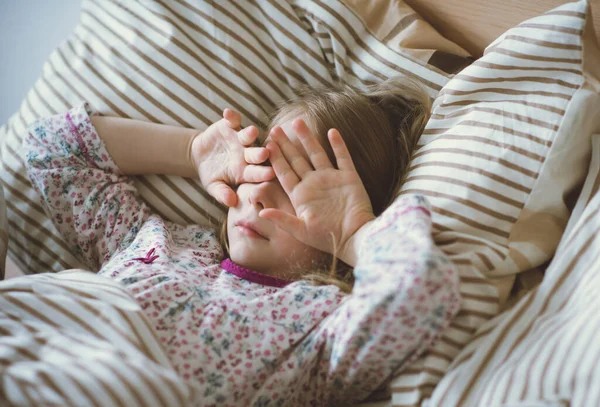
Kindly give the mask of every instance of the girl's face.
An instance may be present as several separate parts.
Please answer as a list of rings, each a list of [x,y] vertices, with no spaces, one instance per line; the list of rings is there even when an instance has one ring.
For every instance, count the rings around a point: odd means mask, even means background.
[[[236,207],[229,208],[227,223],[227,230],[229,242],[229,252],[232,261],[244,267],[277,277],[289,279],[294,279],[301,276],[293,275],[293,270],[309,270],[314,268],[314,263],[320,263],[325,261],[326,255],[322,252],[297,240],[293,236],[278,228],[272,222],[259,218],[258,213],[265,208],[275,208],[294,215],[295,211],[293,205],[277,179],[267,182],[242,184],[237,188],[238,202]],[[284,122],[281,126],[289,138],[300,152],[307,157],[303,147],[291,128],[293,119]]]

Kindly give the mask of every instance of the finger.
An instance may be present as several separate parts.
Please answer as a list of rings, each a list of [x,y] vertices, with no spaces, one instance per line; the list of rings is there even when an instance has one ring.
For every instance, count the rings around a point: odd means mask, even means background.
[[[299,152],[295,145],[291,142],[283,130],[280,126],[275,126],[270,133],[271,138],[278,146],[285,159],[289,164],[291,168],[301,180],[308,172],[313,170],[313,168],[303,155]]]
[[[303,221],[297,217],[277,209],[269,208],[268,209],[264,209],[259,212],[259,217],[273,222],[277,227],[287,232],[300,241],[305,241],[305,227]]]
[[[265,148],[268,148],[271,165],[279,181],[285,192],[289,195],[300,180],[289,164],[286,160],[278,146],[277,143],[270,141]]]
[[[356,171],[355,167],[352,160],[350,153],[341,135],[337,129],[330,129],[328,132],[328,138],[335,156],[337,164],[338,169],[343,170],[352,171]]]
[[[237,194],[228,185],[223,182],[215,182],[208,185],[207,188],[207,192],[216,199],[223,204],[229,207],[235,207],[237,204]]]
[[[255,183],[267,181],[274,179],[276,175],[274,170],[271,166],[248,165],[244,169],[241,182],[239,183],[250,182]]]
[[[257,127],[252,125],[247,127],[243,129],[238,132],[238,139],[240,143],[244,146],[249,146],[253,144],[256,139],[258,135],[258,129]]]
[[[237,131],[241,130],[240,129],[241,123],[241,115],[237,112],[233,110],[226,108],[223,112],[223,118],[226,120],[229,127]]]
[[[308,155],[314,168],[318,170],[323,169],[334,168],[325,150],[321,144],[311,132],[303,119],[297,119],[292,124],[292,128],[296,133]]]
[[[244,158],[248,164],[260,164],[266,161],[269,157],[269,151],[264,147],[249,147],[244,149]]]

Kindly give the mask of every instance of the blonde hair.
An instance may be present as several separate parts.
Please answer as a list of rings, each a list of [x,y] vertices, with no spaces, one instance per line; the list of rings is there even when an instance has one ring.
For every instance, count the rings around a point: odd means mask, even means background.
[[[302,116],[312,132],[319,138],[331,161],[335,163],[335,156],[325,136],[330,128],[336,128],[340,132],[351,155],[353,162],[370,198],[374,213],[377,216],[385,210],[397,196],[407,172],[412,152],[428,120],[431,106],[431,100],[421,84],[407,78],[392,78],[361,91],[347,85],[335,85],[329,88],[318,88],[303,87],[297,90],[297,96],[281,105],[273,114],[268,130],[291,119]],[[351,292],[354,280],[352,267],[340,261],[333,255],[328,269],[312,270],[301,277],[315,285],[335,285],[345,292]],[[222,247],[228,248],[226,221],[221,233]]]

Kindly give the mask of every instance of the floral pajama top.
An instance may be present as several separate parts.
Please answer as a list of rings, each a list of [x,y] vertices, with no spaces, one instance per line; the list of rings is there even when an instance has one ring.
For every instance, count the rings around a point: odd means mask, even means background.
[[[355,270],[356,282],[352,294],[346,296],[335,286],[311,286],[305,281],[296,281],[280,287],[266,279],[254,278],[258,273],[235,273],[236,267],[221,267],[223,252],[213,230],[193,225],[182,226],[161,218],[142,201],[131,180],[119,170],[90,121],[89,106],[83,105],[68,112],[40,120],[31,125],[23,145],[30,180],[40,193],[43,205],[73,252],[93,270],[124,285],[142,307],[176,370],[187,384],[199,388],[197,406],[298,406],[345,405],[362,400],[429,348],[459,309],[460,301],[457,270],[435,246],[431,237],[431,221],[427,202],[420,196],[406,196],[398,200],[373,223],[368,242],[361,251]]]

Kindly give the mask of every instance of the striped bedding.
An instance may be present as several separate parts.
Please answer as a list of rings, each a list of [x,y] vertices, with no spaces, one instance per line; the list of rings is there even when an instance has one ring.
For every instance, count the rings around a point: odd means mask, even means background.
[[[568,226],[553,260],[547,269],[542,283],[518,302],[515,307],[486,324],[457,358],[432,395],[429,405],[436,406],[571,407],[600,406],[600,348],[597,338],[600,331],[600,296],[600,193],[600,134],[593,136],[593,155],[588,176]]]
[[[592,134],[600,132],[598,71],[594,69],[600,59],[585,1],[568,4],[512,29],[492,44],[483,57],[454,77],[431,65],[434,53],[421,59],[398,48],[398,30],[376,31],[370,17],[359,11],[358,1],[337,2],[313,1],[204,2],[191,4],[183,1],[140,2],[83,1],[81,22],[71,37],[50,56],[43,73],[18,112],[0,132],[3,141],[1,178],[7,195],[11,254],[28,273],[80,267],[54,230],[27,181],[19,152],[20,134],[30,120],[64,110],[84,99],[102,113],[201,128],[218,118],[223,105],[240,110],[246,123],[266,124],[268,111],[278,102],[292,95],[297,84],[320,85],[336,80],[360,86],[396,75],[410,75],[421,80],[435,99],[433,114],[414,158],[403,192],[417,192],[428,196],[434,205],[435,240],[460,268],[463,310],[430,353],[393,379],[391,401],[378,404],[399,406],[428,405],[477,405],[479,393],[468,393],[478,377],[470,377],[468,386],[456,387],[466,365],[499,326],[495,317],[502,309],[517,275],[551,260],[569,219],[569,197],[577,195],[586,173]],[[153,176],[136,179],[141,194],[158,212],[175,221],[215,224],[223,211],[194,181],[173,177]],[[495,356],[491,347],[479,372],[484,372]]]
[[[80,406],[84,405],[107,406],[152,406],[189,407],[195,390],[185,385],[171,366],[169,360],[137,302],[118,283],[84,270],[70,270],[54,274],[44,274],[13,279],[3,282],[0,288],[0,372],[2,379],[0,398],[1,406]]]

